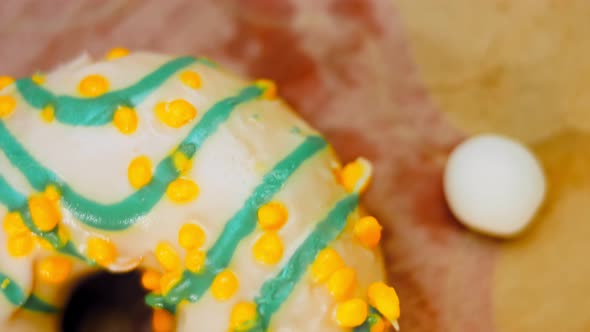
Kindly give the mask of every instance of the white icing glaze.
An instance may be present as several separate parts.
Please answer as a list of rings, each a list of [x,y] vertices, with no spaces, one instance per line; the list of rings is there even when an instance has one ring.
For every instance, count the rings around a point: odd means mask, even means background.
[[[209,248],[222,231],[226,221],[241,207],[267,171],[304,141],[306,135],[317,134],[280,101],[259,99],[242,104],[206,142],[194,157],[192,169],[185,175],[200,186],[200,194],[192,203],[178,205],[164,198],[135,225],[124,231],[110,232],[94,229],[81,223],[67,210],[62,208],[62,224],[66,225],[77,249],[84,254],[89,235],[109,238],[116,246],[120,255],[117,262],[108,268],[114,271],[131,270],[143,261],[142,266],[154,266],[153,251],[159,241],[168,240],[183,257],[184,253],[177,243],[178,230],[188,221],[196,222],[205,230],[207,237],[204,248]],[[198,90],[186,88],[175,75],[148,96],[136,109],[140,123],[135,133],[123,136],[112,124],[95,127],[74,127],[57,122],[47,123],[19,97],[16,111],[4,120],[8,129],[40,163],[52,170],[80,194],[102,203],[116,202],[136,191],[128,183],[127,168],[133,157],[147,155],[155,165],[169,154],[214,103],[236,93],[246,86],[246,82],[203,64],[194,64],[186,68],[198,72],[204,85]],[[264,267],[252,259],[252,245],[262,232],[258,228],[240,243],[229,267],[235,272],[240,282],[240,289],[229,301],[219,302],[207,291],[199,302],[182,306],[179,311],[178,331],[227,331],[231,308],[238,300],[253,300],[262,284],[277,273],[313,228],[346,192],[335,180],[331,168],[338,161],[325,149],[303,164],[273,199],[282,202],[289,210],[289,221],[279,232],[285,243],[285,255],[279,264]],[[78,82],[86,75],[98,73],[108,78],[112,90],[123,88],[134,83],[171,58],[147,53],[137,53],[115,61],[93,63],[89,56],[83,56],[47,75],[45,87],[56,93],[75,95]],[[335,302],[321,285],[313,285],[309,276],[305,276],[270,323],[273,331],[341,331],[330,315]],[[63,306],[67,292],[76,278],[63,285],[52,287],[33,281],[32,264],[44,254],[35,254],[25,259],[16,259],[6,256],[6,236],[0,236],[0,269],[14,277],[30,294],[32,286],[50,303]],[[365,248],[356,243],[348,229],[333,245],[357,272],[360,283],[359,294],[365,291],[369,282],[381,280],[383,274],[379,252]],[[197,117],[187,125],[177,129],[165,126],[154,116],[154,104],[178,98],[186,99],[198,109]],[[6,320],[15,308],[0,298],[0,329],[4,323],[13,330],[54,331],[55,324],[37,325],[48,315],[28,313]],[[35,193],[21,174],[0,154],[0,171],[14,188],[27,195]],[[76,265],[74,276],[79,276],[90,271],[86,266]],[[15,92],[13,87],[9,87],[0,94]],[[355,220],[359,217],[356,211],[350,219]]]

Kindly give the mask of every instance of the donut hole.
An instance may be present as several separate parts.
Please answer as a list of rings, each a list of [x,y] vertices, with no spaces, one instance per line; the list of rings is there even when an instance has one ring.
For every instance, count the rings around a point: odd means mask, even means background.
[[[122,274],[113,274],[106,272],[94,274],[80,281],[74,290],[65,308],[62,324],[62,332],[102,332],[106,331],[113,332],[151,332],[151,322],[152,309],[145,304],[144,300],[146,292],[141,285],[141,271],[133,271]]]

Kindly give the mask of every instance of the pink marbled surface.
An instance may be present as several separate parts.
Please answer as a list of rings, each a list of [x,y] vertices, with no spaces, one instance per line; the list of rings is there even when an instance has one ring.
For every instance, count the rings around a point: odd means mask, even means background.
[[[98,56],[114,46],[182,54],[205,55],[249,77],[267,77],[277,81],[282,95],[310,122],[324,132],[346,161],[363,154],[376,164],[374,182],[364,200],[369,210],[382,220],[386,228],[385,246],[390,279],[400,294],[402,309],[401,328],[407,332],[454,331],[485,332],[494,330],[490,292],[495,244],[467,232],[453,220],[444,202],[441,185],[441,174],[448,151],[462,138],[462,133],[450,125],[432,102],[416,67],[395,3],[385,0],[312,0],[156,1],[121,0],[93,1],[0,1],[0,73],[21,76],[37,70],[46,70],[85,51]]]

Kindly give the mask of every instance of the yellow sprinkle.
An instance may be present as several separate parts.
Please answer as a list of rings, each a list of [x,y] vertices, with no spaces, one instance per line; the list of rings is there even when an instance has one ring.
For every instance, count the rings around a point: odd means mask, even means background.
[[[340,255],[334,250],[330,248],[326,248],[319,253],[311,267],[312,276],[315,282],[322,283],[328,280],[334,272],[341,268],[345,266],[345,265]]]
[[[340,178],[342,184],[348,192],[354,192],[361,193],[365,191],[370,181],[372,172],[372,167],[369,161],[363,158],[359,158],[356,160],[346,165],[342,170],[339,178]]]
[[[185,173],[191,169],[192,165],[192,161],[181,151],[175,151],[173,154],[173,162],[175,166],[179,173]]]
[[[153,291],[157,291],[159,289],[160,285],[160,281],[162,277],[161,273],[155,270],[150,269],[143,272],[141,280],[142,286],[147,290]]]
[[[258,217],[258,224],[265,230],[277,230],[281,228],[286,222],[288,218],[288,212],[286,208],[282,203],[276,202],[269,202],[259,208],[257,213]]]
[[[45,78],[43,74],[39,73],[34,73],[36,74],[32,75],[31,80],[37,84],[38,85],[43,85],[45,82]]]
[[[181,270],[177,270],[173,271],[170,271],[166,273],[161,277],[160,281],[160,285],[159,285],[162,292],[162,294],[166,294],[180,281],[182,277],[182,273]]]
[[[197,115],[197,111],[195,107],[184,99],[177,99],[170,102],[161,102],[156,104],[155,109],[156,115],[160,121],[171,127],[175,128],[179,128],[184,125],[191,121]]]
[[[152,165],[150,159],[146,156],[139,156],[132,160],[128,167],[128,179],[130,183],[134,188],[138,189],[144,186],[150,182],[152,178]]]
[[[239,283],[234,273],[229,270],[225,270],[217,274],[211,286],[212,295],[217,299],[221,301],[226,300],[230,298],[235,294],[239,287]]]
[[[199,187],[192,180],[180,178],[171,182],[168,186],[166,192],[167,195],[170,200],[177,203],[186,203],[191,201],[197,197],[199,193]]]
[[[12,77],[8,76],[0,76],[0,90],[4,89],[4,88],[13,84],[14,83],[14,79]]]
[[[276,98],[277,90],[276,85],[273,81],[265,79],[260,79],[255,82],[255,85],[263,89],[264,89],[264,91],[261,98],[271,100]]]
[[[189,251],[188,251],[185,257],[185,265],[186,269],[194,273],[201,271],[204,265],[206,260],[206,256],[205,252],[199,249],[193,249]]]
[[[9,212],[5,217],[3,223],[3,228],[6,233],[9,237],[29,232],[29,230],[26,226],[19,212]]]
[[[33,237],[31,233],[24,233],[8,237],[7,244],[7,248],[10,255],[14,257],[22,257],[27,256],[33,251],[34,247]]]
[[[334,272],[329,279],[327,285],[329,291],[332,296],[337,299],[343,299],[350,295],[354,288],[356,281],[356,274],[354,270],[348,267],[344,267]]]
[[[80,82],[78,86],[78,90],[81,95],[87,97],[96,97],[102,95],[108,91],[109,87],[109,82],[104,76],[95,74],[84,77]]]
[[[55,111],[53,106],[51,105],[46,105],[41,112],[41,116],[43,120],[43,121],[48,122],[48,123],[53,121],[55,117]]]
[[[385,283],[381,282],[375,282],[369,286],[368,291],[368,295],[370,304],[378,310],[387,320],[391,321],[395,321],[400,317],[399,299],[397,294],[393,287],[388,287]]]
[[[178,242],[184,249],[188,250],[201,247],[204,243],[206,238],[204,230],[200,226],[191,223],[187,223],[182,226],[179,232],[178,237]]]
[[[6,289],[10,284],[10,280],[6,278],[5,278],[0,285],[0,289]]]
[[[359,326],[364,323],[367,317],[368,313],[368,308],[367,304],[364,300],[360,299],[352,299],[338,304],[335,310],[335,319],[339,326],[347,328],[351,328]]]
[[[273,265],[279,262],[282,258],[284,249],[282,240],[276,232],[266,232],[256,241],[253,247],[253,251],[254,257],[258,262],[269,265]]]
[[[42,195],[35,195],[30,197],[29,202],[29,210],[34,224],[42,231],[49,231],[54,229],[57,225],[61,219],[61,215],[56,202],[53,202],[46,197]]]
[[[153,332],[171,332],[174,330],[175,326],[174,318],[172,314],[165,310],[159,309],[155,309],[153,314],[152,321],[152,326]]]
[[[156,246],[155,253],[157,259],[159,263],[163,266],[165,270],[169,271],[178,270],[181,266],[181,260],[179,256],[176,251],[171,244],[166,241],[162,241]]]
[[[105,59],[110,61],[113,60],[121,58],[126,56],[131,52],[127,49],[122,47],[117,47],[112,49],[105,55]]]
[[[180,76],[181,81],[187,86],[194,89],[197,89],[201,87],[201,78],[199,74],[193,71],[188,70],[181,73]]]
[[[4,96],[0,96],[0,118],[5,117],[11,114],[14,110],[16,106],[16,102],[15,98],[9,95],[2,95]]]
[[[53,202],[58,202],[61,196],[61,194],[58,188],[54,185],[50,184],[45,188],[44,195],[46,198]]]
[[[370,248],[374,247],[378,245],[381,238],[382,227],[377,220],[377,219],[371,216],[366,216],[361,218],[355,223],[354,228],[354,233],[359,242],[365,246]]]
[[[122,133],[127,135],[133,133],[137,129],[138,123],[138,118],[135,110],[129,107],[125,106],[119,106],[115,112],[113,118],[113,123],[118,130]]]
[[[247,331],[253,327],[256,323],[257,313],[256,304],[252,302],[241,301],[236,304],[233,308],[230,315],[230,331]]]
[[[64,282],[68,278],[71,273],[72,269],[72,262],[70,259],[60,256],[55,256],[51,257],[47,257],[40,261],[37,267],[37,273],[40,280],[46,283],[51,284],[59,284]]]
[[[113,243],[107,240],[100,238],[93,237],[88,240],[87,247],[87,253],[88,257],[95,261],[99,264],[103,266],[107,266],[113,263],[116,259],[118,254],[117,249]]]

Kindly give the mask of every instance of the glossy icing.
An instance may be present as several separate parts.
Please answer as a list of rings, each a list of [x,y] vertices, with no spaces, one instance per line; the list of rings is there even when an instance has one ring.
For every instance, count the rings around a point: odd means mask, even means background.
[[[153,323],[171,327],[169,311],[178,313],[177,331],[191,331],[197,327],[212,331],[227,331],[229,324],[246,324],[251,332],[287,327],[305,330],[341,331],[330,310],[346,297],[330,291],[307,294],[308,284],[313,282],[308,271],[321,249],[334,247],[346,261],[347,271],[357,271],[354,283],[349,283],[351,296],[367,298],[365,292],[370,283],[382,279],[379,251],[372,248],[376,244],[375,225],[360,236],[372,245],[363,247],[348,226],[359,220],[358,200],[370,177],[370,164],[362,159],[338,171],[338,163],[325,141],[276,98],[276,86],[266,79],[249,84],[224,72],[207,59],[187,57],[173,58],[146,53],[129,54],[124,48],[106,56],[108,61],[93,63],[85,56],[48,74],[6,83],[0,90],[0,97],[9,96],[16,103],[0,120],[0,213],[17,213],[36,244],[30,256],[10,258],[5,265],[0,261],[0,281],[7,280],[2,289],[6,302],[0,302],[0,327],[11,311],[21,307],[32,312],[52,313],[64,304],[68,285],[82,274],[100,267],[116,272],[145,267],[148,271],[141,282],[152,291],[145,301],[157,309]],[[285,317],[304,298],[314,319],[293,322]],[[33,282],[37,277],[25,266],[41,258],[45,282]],[[6,324],[28,324],[17,315]],[[10,235],[0,236],[3,251]]]

